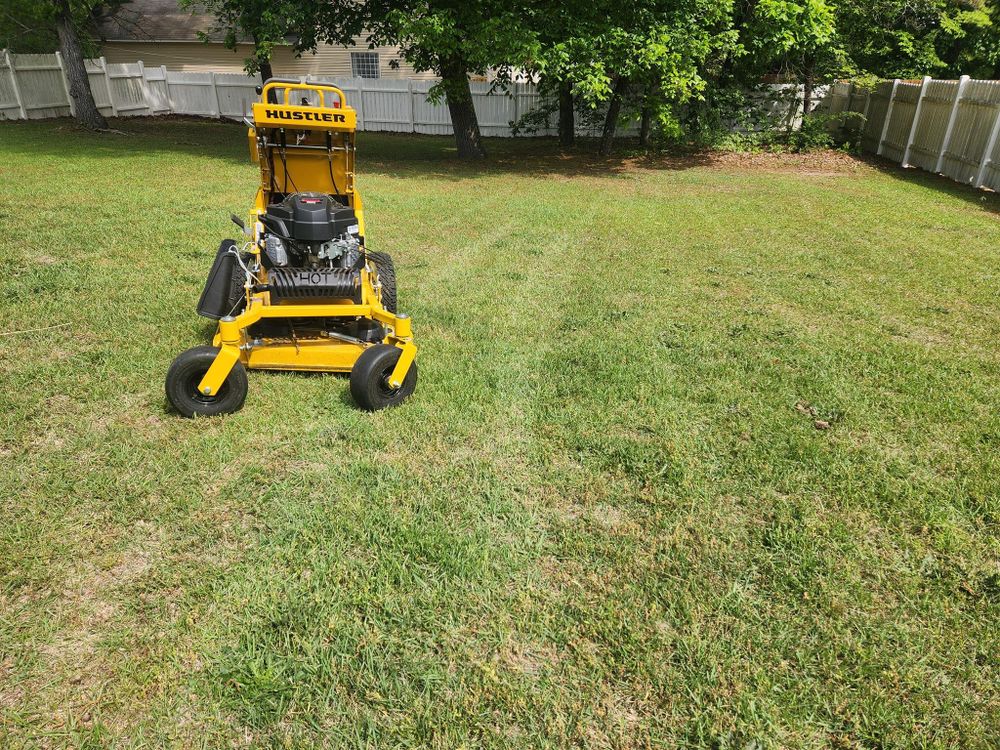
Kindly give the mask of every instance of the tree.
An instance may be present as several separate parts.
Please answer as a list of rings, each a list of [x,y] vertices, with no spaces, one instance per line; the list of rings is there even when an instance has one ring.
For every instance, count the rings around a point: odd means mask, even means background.
[[[38,3],[33,0],[6,0],[0,6],[0,49],[5,49],[17,53],[49,53],[58,46],[58,38],[52,16],[52,8],[43,3]]]
[[[539,89],[547,103],[554,99],[555,109],[558,113],[558,134],[561,147],[570,147],[574,144],[576,120],[575,113],[577,102],[575,84],[581,73],[577,69],[582,55],[578,54],[581,40],[589,39],[596,35],[605,22],[602,13],[604,9],[600,3],[571,4],[561,0],[537,0],[533,5],[533,25],[538,44],[538,55],[525,66],[539,77]]]
[[[813,91],[819,76],[829,78],[844,70],[844,56],[837,42],[834,10],[827,0],[757,0],[746,27],[744,44],[750,53],[749,63],[757,69],[790,75],[803,86],[803,114],[809,114],[812,108]]]
[[[214,17],[214,22],[209,31],[199,33],[204,42],[219,41],[219,36],[226,49],[237,50],[240,43],[249,40],[253,46],[253,53],[244,60],[244,68],[249,75],[260,74],[263,81],[274,77],[271,60],[274,46],[287,44],[296,20],[300,14],[299,4],[284,0],[180,0],[180,7],[209,14]]]
[[[22,52],[50,52],[57,44],[62,55],[76,119],[82,126],[95,130],[107,130],[107,123],[96,106],[84,62],[85,50],[92,51],[94,47],[91,32],[94,18],[97,14],[120,5],[123,0],[101,3],[96,0],[45,0],[41,1],[9,0],[0,11],[0,30],[7,39],[8,48]]]
[[[482,159],[485,155],[469,83],[469,75],[495,75],[495,86],[502,88],[510,83],[513,65],[531,58],[534,50],[534,35],[530,30],[529,8],[515,1],[485,0],[465,2],[461,0],[332,0],[312,6],[312,22],[302,26],[300,44],[309,45],[321,41],[337,44],[351,43],[351,38],[367,30],[369,46],[397,46],[405,59],[419,72],[430,71],[441,79],[427,94],[431,101],[447,100],[460,158]]]
[[[644,0],[628,3],[601,0],[590,17],[584,15],[582,22],[573,27],[571,35],[542,48],[538,65],[542,72],[572,82],[572,93],[582,105],[591,109],[606,108],[600,148],[602,155],[610,152],[617,128],[623,116],[640,113],[645,124],[644,135],[647,143],[653,122],[668,117],[672,108],[700,95],[704,85],[702,66],[717,47],[731,45],[733,37],[729,30],[729,5],[711,0]]]
[[[968,74],[974,77],[993,78],[1000,76],[1000,4],[995,0],[839,0],[837,7],[837,27],[839,37],[852,67],[852,72],[886,78],[910,78],[928,75],[951,77]]]

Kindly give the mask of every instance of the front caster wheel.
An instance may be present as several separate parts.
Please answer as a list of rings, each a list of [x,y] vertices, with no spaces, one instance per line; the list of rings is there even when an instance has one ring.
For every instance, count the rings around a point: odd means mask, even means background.
[[[400,349],[392,345],[380,344],[366,349],[357,360],[350,373],[350,390],[353,398],[360,408],[369,411],[374,411],[398,405],[411,395],[416,387],[417,377],[417,367],[415,362],[411,364],[401,387],[396,389],[390,387],[388,381],[401,353]]]
[[[248,390],[248,383],[246,371],[240,362],[236,362],[226,380],[214,397],[199,393],[197,386],[219,353],[220,349],[210,346],[198,346],[182,353],[174,360],[167,373],[165,387],[168,402],[184,417],[220,415],[237,411],[243,406]]]

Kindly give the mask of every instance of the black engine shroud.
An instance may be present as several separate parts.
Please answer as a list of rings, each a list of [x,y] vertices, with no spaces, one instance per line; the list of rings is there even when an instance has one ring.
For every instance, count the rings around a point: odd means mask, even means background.
[[[321,193],[302,192],[289,195],[279,203],[270,205],[266,213],[261,216],[261,221],[267,229],[282,238],[307,243],[326,242],[345,235],[358,233],[358,221],[353,209],[342,205],[329,196]]]

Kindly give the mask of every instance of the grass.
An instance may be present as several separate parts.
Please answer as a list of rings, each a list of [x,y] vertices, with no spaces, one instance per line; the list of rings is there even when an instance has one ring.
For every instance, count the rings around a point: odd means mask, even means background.
[[[252,373],[247,407],[229,418],[187,421],[167,412],[161,384],[171,358],[212,331],[193,309],[215,247],[250,201],[256,180],[239,126],[134,120],[119,124],[130,136],[85,134],[62,122],[0,125],[0,221],[5,271],[0,281],[0,741],[3,747],[187,747],[988,748],[1000,744],[1000,491],[998,199],[935,178],[832,157],[686,157],[625,161],[554,155],[552,143],[497,142],[485,167],[456,165],[447,139],[362,135],[360,165],[372,246],[393,252],[421,349],[418,392],[404,408],[369,416],[351,406],[344,377]]]

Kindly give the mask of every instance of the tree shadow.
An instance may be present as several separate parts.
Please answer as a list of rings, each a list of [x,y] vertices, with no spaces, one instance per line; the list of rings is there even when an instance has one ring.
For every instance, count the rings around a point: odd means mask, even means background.
[[[875,155],[863,155],[859,159],[879,172],[896,179],[940,192],[973,205],[992,214],[1000,216],[1000,194],[991,190],[980,189],[970,185],[957,182],[946,176],[928,172],[919,168],[904,168],[897,163]]]
[[[358,134],[358,173],[373,172],[402,177],[424,176],[461,181],[498,175],[621,177],[637,169],[682,170],[713,164],[715,157],[710,152],[646,154],[638,150],[634,139],[617,140],[615,155],[599,156],[597,139],[581,138],[575,147],[563,151],[554,137],[484,138],[489,158],[476,162],[458,160],[453,137],[404,133],[362,132]],[[70,117],[39,121],[16,121],[0,124],[0,151],[57,157],[61,159],[85,158],[117,161],[145,154],[174,153],[222,160],[240,165],[250,166],[246,125],[209,118],[170,115],[154,117],[118,118],[109,121],[111,131],[98,133],[81,128]]]
[[[0,151],[70,159],[75,158],[100,159],[112,162],[146,154],[176,153],[220,159],[239,164],[250,164],[245,125],[206,118],[164,116],[109,119],[109,132],[94,132],[81,127],[72,118],[58,118],[47,120],[1,122],[0,127]]]

